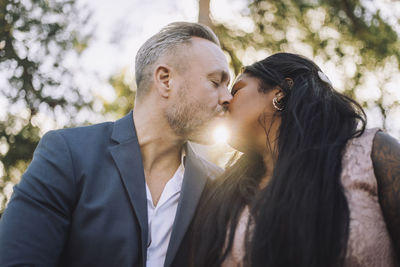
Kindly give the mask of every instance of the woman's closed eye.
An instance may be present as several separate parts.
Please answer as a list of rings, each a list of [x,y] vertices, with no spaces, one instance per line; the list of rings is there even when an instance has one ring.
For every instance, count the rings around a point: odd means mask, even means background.
[[[234,86],[231,91],[231,95],[233,96],[242,88],[238,86]]]
[[[240,79],[236,80],[236,81],[232,87],[231,91],[231,95],[234,96],[241,88],[245,87],[245,84],[244,84],[242,79]]]

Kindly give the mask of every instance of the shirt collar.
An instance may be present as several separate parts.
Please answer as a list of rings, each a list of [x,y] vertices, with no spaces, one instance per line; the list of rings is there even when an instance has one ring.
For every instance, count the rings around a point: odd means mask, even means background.
[[[172,182],[175,184],[176,188],[176,190],[181,190],[184,174],[185,166],[186,152],[185,147],[184,147],[181,152],[181,163],[179,166],[177,170],[171,179],[171,183]]]

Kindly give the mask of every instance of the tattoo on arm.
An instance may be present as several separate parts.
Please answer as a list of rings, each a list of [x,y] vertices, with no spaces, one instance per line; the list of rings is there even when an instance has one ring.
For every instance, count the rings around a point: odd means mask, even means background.
[[[374,170],[378,185],[378,190],[379,200],[387,226],[390,235],[393,241],[398,260],[400,257],[400,143],[395,139],[389,135],[382,132],[378,132],[375,137],[371,156],[373,162]]]

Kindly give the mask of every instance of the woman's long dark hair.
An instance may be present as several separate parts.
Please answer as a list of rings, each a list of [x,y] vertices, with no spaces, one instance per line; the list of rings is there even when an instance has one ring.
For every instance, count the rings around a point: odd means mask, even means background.
[[[197,267],[206,267],[220,266],[232,248],[235,229],[244,206],[250,206],[251,219],[246,244],[245,266],[295,266],[300,267],[341,266],[345,257],[349,232],[349,211],[343,188],[340,181],[342,155],[348,139],[361,135],[365,128],[366,121],[365,114],[358,103],[334,90],[330,84],[320,78],[319,74],[320,68],[310,60],[298,55],[286,53],[278,53],[244,68],[244,73],[260,80],[260,92],[266,92],[278,85],[286,95],[283,101],[284,110],[279,112],[281,123],[278,133],[277,156],[272,177],[265,189],[258,191],[258,184],[265,171],[263,161],[260,155],[244,155],[225,171],[203,195],[193,225],[191,255],[191,265]],[[293,86],[289,85],[287,78],[293,79]],[[262,125],[268,133],[268,125]]]

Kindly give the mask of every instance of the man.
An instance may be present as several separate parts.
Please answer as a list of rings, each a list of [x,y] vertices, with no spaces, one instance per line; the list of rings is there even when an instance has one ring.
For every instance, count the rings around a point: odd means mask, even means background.
[[[229,79],[227,63],[216,36],[210,29],[199,24],[179,22],[170,24],[148,40],[140,49],[136,57],[136,71],[137,93],[134,111],[114,123],[106,123],[85,127],[52,131],[44,136],[36,149],[33,160],[17,186],[0,223],[0,266],[28,265],[33,266],[172,266],[181,242],[190,223],[203,188],[208,178],[219,174],[219,169],[195,155],[186,142],[190,140],[198,142],[206,142],[217,117],[221,116],[232,97],[227,89]]]

